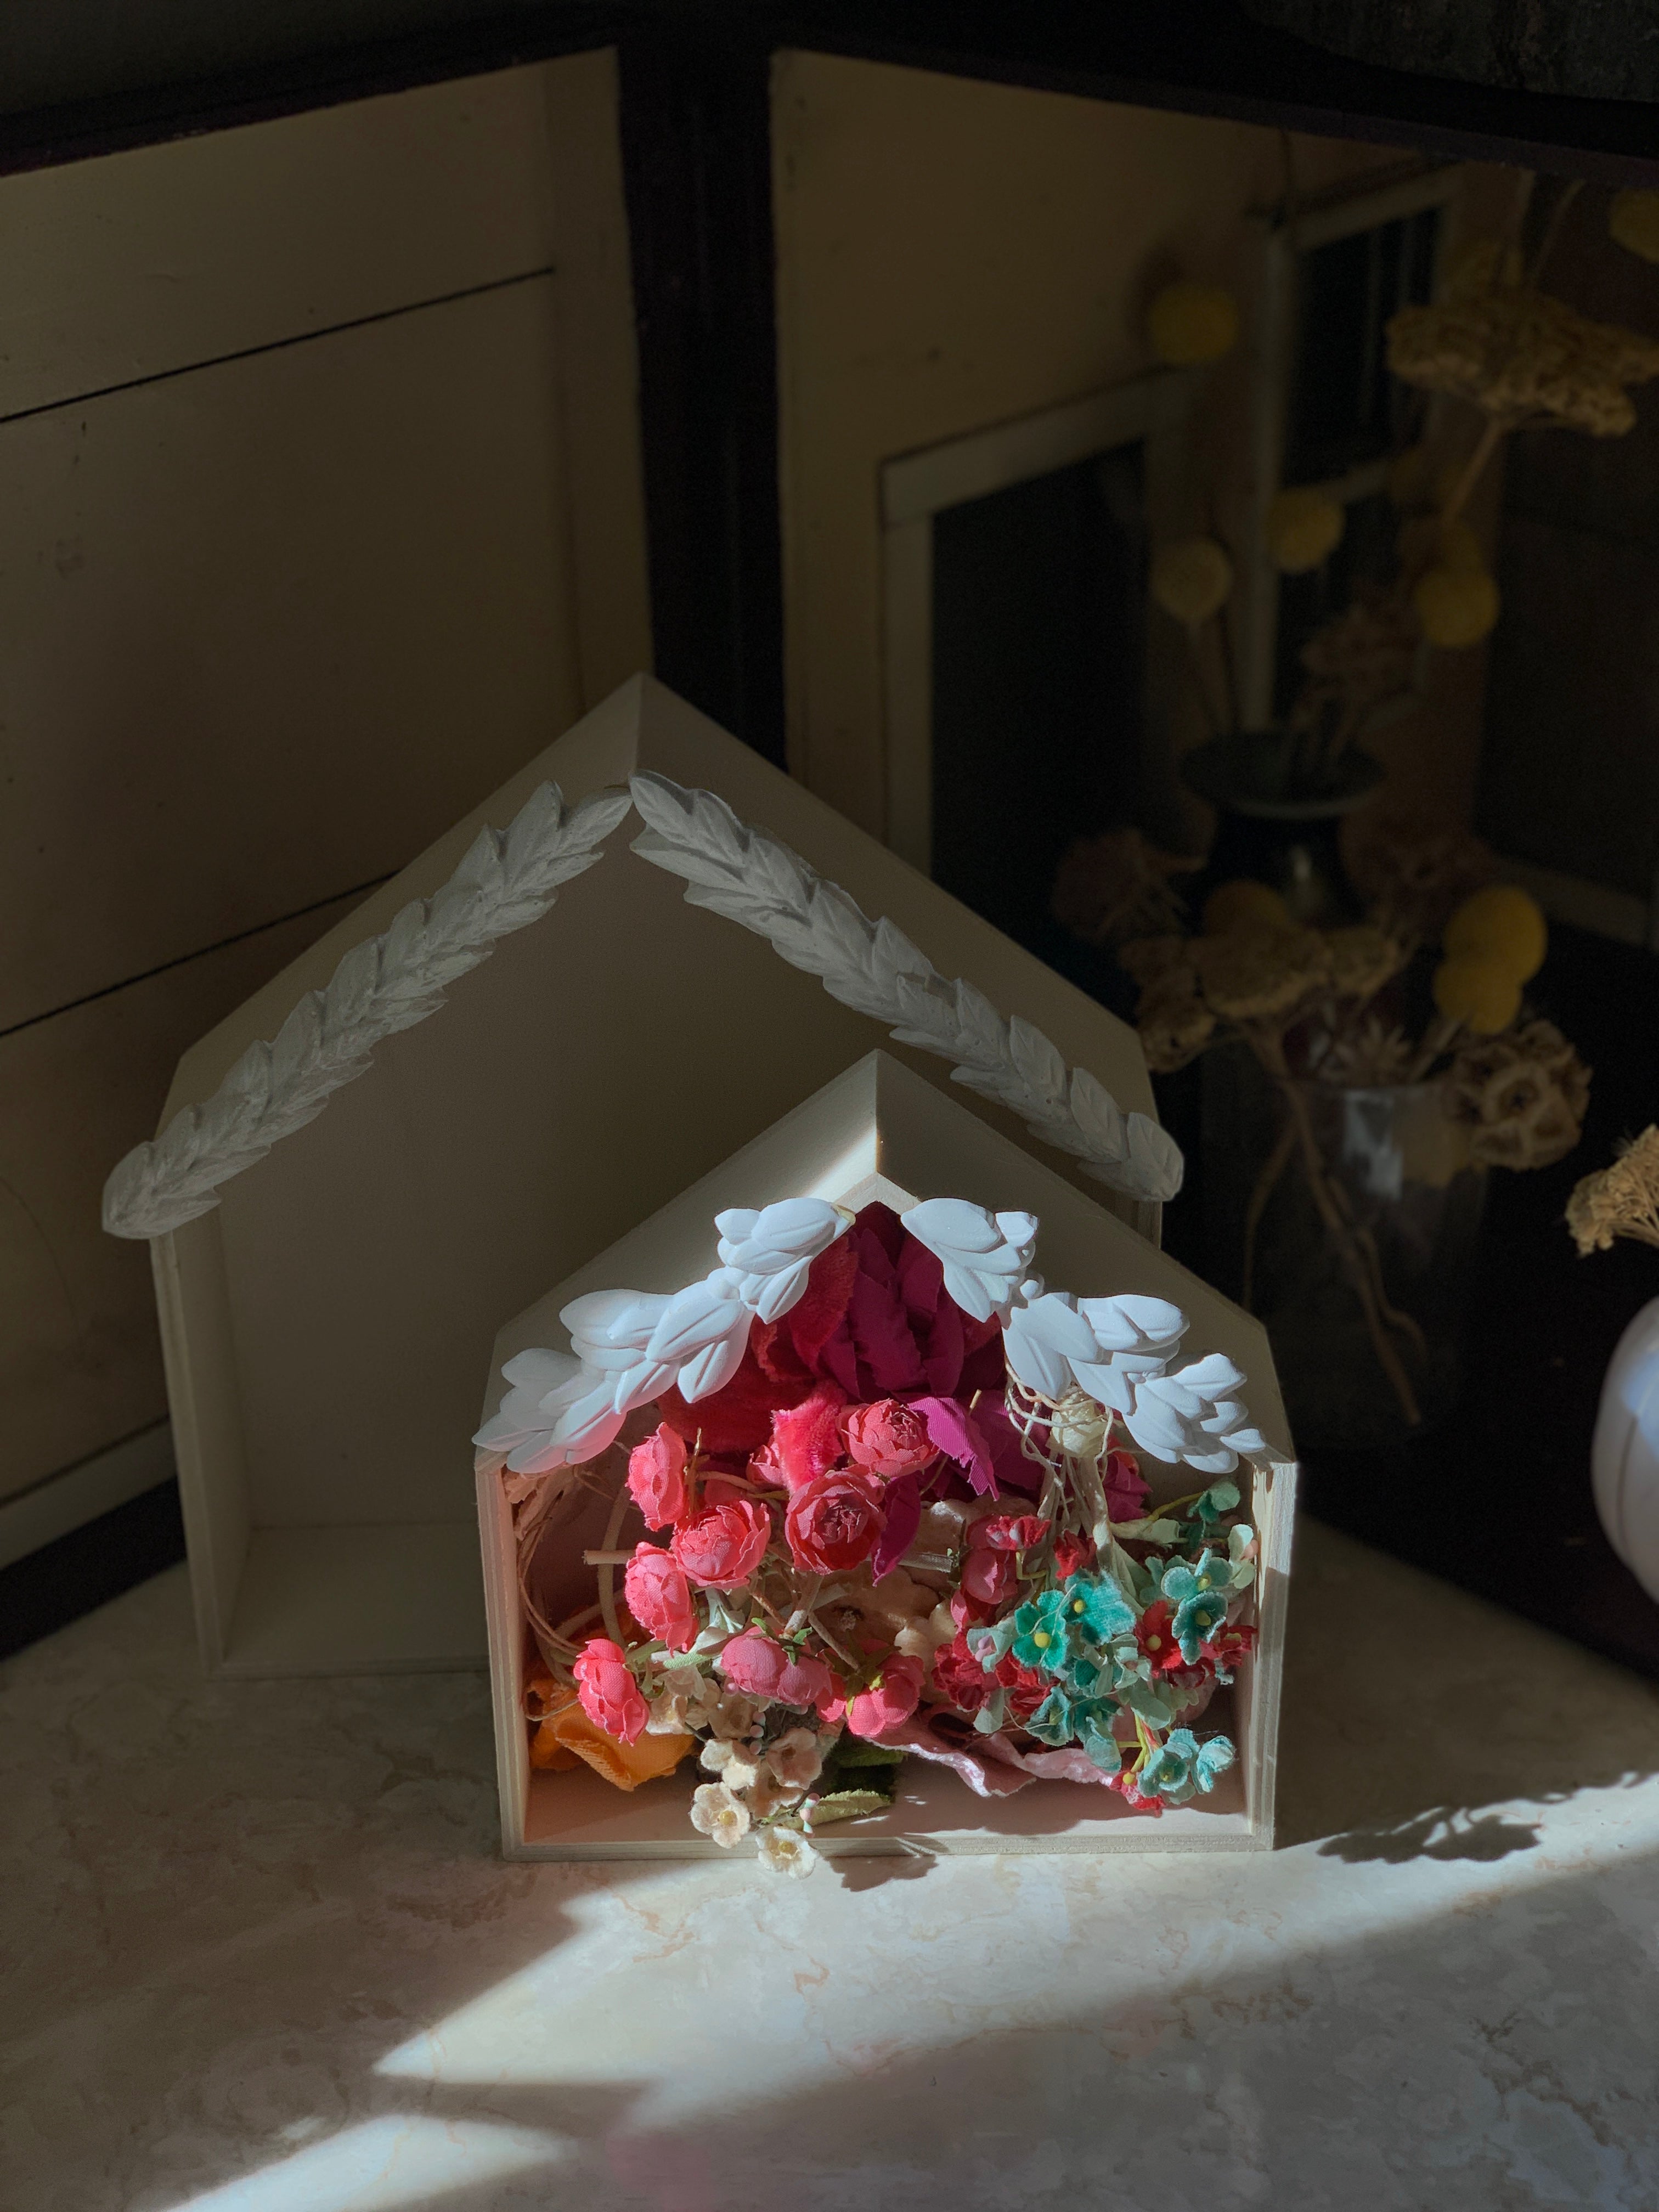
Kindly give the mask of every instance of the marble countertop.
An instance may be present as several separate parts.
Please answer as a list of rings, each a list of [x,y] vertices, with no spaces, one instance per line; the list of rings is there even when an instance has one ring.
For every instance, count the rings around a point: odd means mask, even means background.
[[[738,1865],[508,1868],[497,1861],[487,1691],[480,1676],[205,1685],[198,1676],[182,1570],[145,1585],[0,1668],[0,1793],[5,1833],[0,2203],[5,2212],[1002,2212],[1030,2207],[1173,2212],[1652,2208],[1659,2184],[1659,1689],[1316,1525],[1304,1524],[1293,1589],[1281,1756],[1281,1849],[1267,1856],[844,1861],[793,1883]]]

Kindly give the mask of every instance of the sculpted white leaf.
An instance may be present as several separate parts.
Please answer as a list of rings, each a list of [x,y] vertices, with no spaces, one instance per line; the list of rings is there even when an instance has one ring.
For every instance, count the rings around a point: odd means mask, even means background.
[[[702,1281],[688,1285],[668,1301],[657,1322],[646,1349],[648,1358],[672,1364],[687,1362],[740,1327],[745,1343],[751,1316],[738,1295],[738,1277],[732,1269],[721,1267]]]
[[[1111,1097],[1088,1070],[1079,1067],[1072,1072],[1070,1102],[1073,1119],[1092,1144],[1097,1160],[1120,1163],[1128,1155],[1129,1138],[1127,1119]]]
[[[579,1361],[571,1354],[553,1349],[529,1348],[505,1362],[501,1371],[504,1379],[515,1388],[545,1395],[571,1380],[580,1366]]]
[[[1072,1385],[1072,1358],[1087,1358],[1094,1349],[1093,1334],[1077,1311],[1070,1293],[1043,1291],[1039,1280],[1024,1285],[1022,1299],[1011,1309],[1005,1326],[1004,1346],[1009,1365],[1019,1380],[1049,1400],[1059,1401]]]
[[[978,1321],[1005,1316],[1029,1267],[1037,1226],[1029,1214],[1006,1213],[993,1217],[987,1210],[963,1200],[939,1199],[924,1201],[901,1216],[904,1227],[942,1261],[945,1291],[962,1310]]]
[[[956,1081],[1017,1111],[1035,1135],[1084,1161],[1096,1178],[1139,1198],[1170,1196],[1179,1186],[1179,1151],[1150,1121],[1137,1144],[1138,1115],[1127,1117],[1127,1142],[1109,1121],[1103,1149],[1098,1128],[1084,1127],[1073,1109],[1071,1072],[1050,1039],[1018,1018],[1006,1024],[981,999],[958,1000],[964,985],[949,985],[890,922],[872,922],[842,889],[819,880],[804,860],[765,832],[746,826],[713,794],[687,791],[657,774],[641,773],[631,781],[635,802],[648,827],[631,845],[638,855],[686,879],[690,903],[706,905],[764,937],[789,964],[819,976],[830,996],[886,1024],[896,1040],[954,1061]],[[804,915],[787,883],[796,869],[808,890]],[[1104,1120],[1102,1091],[1088,1101],[1096,1122]]]
[[[544,784],[533,793],[505,832],[482,830],[453,877],[430,900],[406,902],[381,937],[355,947],[338,964],[325,994],[307,993],[270,1043],[249,1048],[210,1101],[181,1113],[158,1141],[136,1147],[107,1179],[103,1224],[113,1234],[134,1237],[159,1236],[211,1209],[216,1188],[321,1110],[331,1093],[368,1070],[374,1044],[416,1023],[442,1003],[444,988],[488,956],[495,940],[544,914],[557,885],[595,863],[603,840],[630,807],[629,793],[615,788],[592,794],[567,817],[556,786]]]
[[[665,1295],[617,1291],[589,1294],[574,1301],[560,1312],[561,1322],[570,1332],[574,1352],[586,1365],[614,1372],[628,1368],[647,1354],[659,1322],[672,1302]]]
[[[688,1404],[696,1402],[722,1389],[740,1366],[746,1347],[751,1316],[746,1309],[740,1309],[741,1321],[734,1322],[725,1336],[702,1347],[680,1368],[677,1382],[681,1394]]]

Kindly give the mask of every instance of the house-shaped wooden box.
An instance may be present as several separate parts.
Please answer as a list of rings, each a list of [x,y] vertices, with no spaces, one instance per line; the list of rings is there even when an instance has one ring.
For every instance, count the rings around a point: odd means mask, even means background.
[[[965,1114],[1036,1148],[1148,1237],[1178,1176],[1133,1032],[650,678],[634,678],[184,1056],[155,1140],[120,1164],[106,1190],[106,1225],[151,1242],[201,1646],[209,1668],[245,1674],[428,1669],[481,1662],[485,1645],[466,1446],[495,1324],[605,1248],[896,1030],[916,1042],[892,1048],[926,1084],[944,1089],[965,1067]]]
[[[1039,1218],[1039,1261],[1047,1282],[1088,1297],[1144,1292],[1179,1305],[1190,1324],[1182,1352],[1224,1353],[1247,1376],[1249,1419],[1268,1447],[1240,1474],[1261,1544],[1257,1648],[1211,1711],[1224,1719],[1240,1755],[1212,1796],[1151,1816],[1108,1790],[1047,1780],[988,1802],[946,1767],[909,1759],[894,1811],[826,1834],[819,1847],[832,1851],[1139,1850],[1267,1849],[1272,1842],[1280,1665],[1297,1474],[1266,1335],[1261,1326],[1056,1173],[884,1052],[872,1053],[507,1322],[496,1340],[483,1411],[487,1425],[507,1393],[501,1367],[529,1348],[568,1349],[558,1316],[574,1299],[599,1291],[675,1291],[714,1263],[716,1212],[800,1196],[823,1199],[854,1211],[876,1199],[900,1212],[925,1198],[967,1196],[994,1212],[1017,1208]],[[584,1765],[560,1772],[532,1770],[524,1709],[527,1640],[503,1449],[479,1449],[475,1463],[489,1631],[504,1854],[514,1859],[694,1856],[714,1851],[687,1824],[692,1766],[624,1794]],[[584,1517],[550,1539],[564,1555],[535,1562],[562,1602],[592,1595],[593,1572],[580,1558],[605,1523],[608,1501],[602,1488]],[[1154,1505],[1192,1492],[1192,1471],[1141,1455]],[[631,1543],[644,1527],[630,1515]]]

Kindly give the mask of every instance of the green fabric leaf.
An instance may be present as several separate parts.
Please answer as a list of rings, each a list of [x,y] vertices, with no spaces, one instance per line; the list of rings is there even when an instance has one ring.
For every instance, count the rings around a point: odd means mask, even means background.
[[[822,1797],[811,1806],[806,1816],[808,1827],[814,1829],[836,1822],[855,1819],[891,1809],[892,1797],[872,1788],[834,1791]]]

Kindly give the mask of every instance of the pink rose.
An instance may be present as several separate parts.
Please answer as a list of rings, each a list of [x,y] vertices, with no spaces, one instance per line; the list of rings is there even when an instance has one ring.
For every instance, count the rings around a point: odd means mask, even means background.
[[[678,1652],[690,1649],[700,1629],[685,1573],[670,1552],[641,1542],[629,1563],[624,1574],[624,1593],[629,1609],[648,1633]]]
[[[1016,1594],[1019,1584],[1016,1556],[1006,1551],[983,1547],[968,1551],[962,1566],[961,1589],[977,1605],[989,1608],[998,1608]]]
[[[679,1520],[687,1508],[684,1474],[688,1456],[686,1441],[666,1425],[659,1425],[653,1436],[635,1447],[629,1455],[627,1486],[647,1526],[657,1529]]]
[[[925,1416],[901,1401],[890,1397],[859,1406],[842,1414],[842,1426],[848,1454],[855,1463],[878,1475],[891,1478],[918,1471],[938,1457],[938,1448],[931,1439]]]
[[[793,1491],[836,1465],[844,1453],[837,1419],[845,1403],[842,1393],[833,1382],[821,1381],[799,1405],[774,1412],[770,1441],[753,1462],[757,1477]]]
[[[650,1711],[619,1646],[604,1637],[589,1638],[573,1668],[580,1704],[588,1719],[603,1733],[621,1741],[632,1742],[646,1729]]]
[[[677,1525],[671,1540],[672,1554],[690,1581],[704,1587],[728,1589],[743,1585],[759,1566],[772,1537],[772,1521],[764,1505],[749,1497],[732,1497],[708,1505],[704,1510]]]
[[[808,1710],[834,1692],[834,1678],[823,1661],[804,1652],[793,1659],[780,1644],[752,1627],[731,1639],[720,1650],[718,1664],[727,1684],[743,1693],[801,1710]]]
[[[876,1678],[866,1689],[852,1700],[846,1722],[850,1733],[866,1738],[879,1737],[886,1729],[900,1725],[909,1718],[919,1705],[923,1677],[922,1662],[901,1655],[887,1658]]]
[[[785,1527],[791,1553],[797,1565],[820,1575],[846,1572],[860,1564],[873,1551],[884,1525],[883,1482],[875,1476],[854,1469],[828,1473],[795,1491],[786,1511]]]

